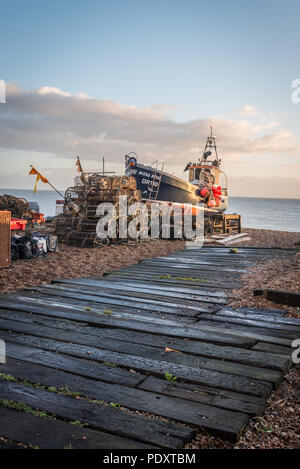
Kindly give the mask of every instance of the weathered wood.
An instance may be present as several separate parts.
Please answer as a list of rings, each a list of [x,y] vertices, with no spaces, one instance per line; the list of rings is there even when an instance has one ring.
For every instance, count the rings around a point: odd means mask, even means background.
[[[210,264],[176,262],[171,260],[167,261],[168,260],[152,259],[142,261],[142,263],[138,265],[140,270],[149,270],[150,268],[157,269],[168,269],[184,271],[201,272],[205,272],[205,274],[214,275],[219,275],[223,272],[230,273],[244,273],[246,269],[240,269],[232,267],[226,266],[215,266]],[[135,266],[131,266],[126,268],[126,270],[135,270],[138,268]]]
[[[121,340],[123,335],[118,331],[114,337],[105,335],[105,330],[94,330],[92,334],[87,331],[79,332],[67,330],[60,330],[47,326],[24,323],[19,321],[13,321],[0,319],[0,330],[17,332],[30,335],[75,343],[83,345],[88,345],[103,349],[128,352],[128,342],[131,343],[130,351],[141,356],[148,356],[156,358],[161,356],[174,358],[183,359],[192,367],[193,362],[200,360],[196,357],[201,355],[201,367],[212,366],[216,369],[218,368],[222,371],[226,371],[227,367],[233,372],[233,370],[241,370],[241,374],[246,373],[245,376],[250,376],[257,377],[257,373],[265,374],[265,371],[256,370],[255,372],[250,368],[233,365],[236,363],[243,365],[251,365],[258,368],[268,368],[277,370],[286,371],[290,365],[290,360],[284,356],[280,356],[269,353],[263,353],[232,347],[225,347],[204,343],[198,343],[194,341],[180,340],[174,340],[164,336],[160,337],[144,334],[139,338],[134,339],[134,335],[138,336],[137,333],[129,335],[126,341]],[[165,351],[166,347],[185,353],[180,355]],[[219,364],[210,359],[221,359],[223,364]],[[224,363],[224,359],[231,362],[230,364]],[[210,360],[203,359],[205,357],[209,358]],[[270,373],[274,376],[279,375]],[[185,354],[191,354],[190,357]]]
[[[211,282],[215,282],[223,285],[224,284],[233,285],[235,279],[239,279],[240,273],[227,272],[228,276],[225,277],[223,271],[215,272],[209,271],[205,269],[192,269],[188,267],[184,268],[172,266],[161,266],[148,265],[150,266],[136,267],[128,267],[122,271],[123,273],[127,272],[131,274],[143,275],[158,276],[169,275],[171,271],[173,277],[179,276],[184,278],[187,277],[202,278]],[[113,271],[114,274],[120,271]]]
[[[279,331],[287,337],[296,338],[300,335],[300,327],[298,326],[281,323],[279,324],[275,322],[259,320],[260,319],[254,319],[243,316],[241,317],[238,315],[235,316],[231,314],[226,312],[219,311],[218,314],[214,314],[210,315],[206,314],[201,314],[200,319],[204,319],[209,320],[216,322],[221,322],[227,324],[235,324],[239,325],[252,326],[256,328],[261,328],[265,330],[269,330],[273,332]]]
[[[54,284],[58,283],[65,284],[84,285],[102,288],[102,286],[106,288],[118,290],[135,290],[143,292],[150,292],[156,294],[167,294],[171,295],[174,293],[180,295],[184,298],[194,297],[196,300],[198,296],[208,296],[208,297],[225,299],[227,294],[221,291],[200,290],[198,287],[193,289],[191,288],[178,288],[169,286],[168,289],[163,285],[153,283],[133,282],[125,279],[116,281],[109,281],[97,279],[63,279],[61,280],[57,279],[52,282]]]
[[[57,420],[38,417],[8,408],[0,407],[0,435],[6,438],[10,438],[14,440],[32,447],[43,449],[124,449],[150,449],[158,447],[114,435],[93,430],[88,428],[84,428]]]
[[[89,301],[113,304],[124,304],[119,302],[122,300],[126,301],[125,306],[137,305],[133,307],[141,309],[140,304],[149,305],[144,308],[153,311],[155,307],[159,308],[159,312],[164,312],[165,308],[172,308],[165,311],[166,312],[177,313],[177,309],[183,311],[187,314],[186,310],[191,312],[197,312],[201,311],[206,312],[211,312],[216,306],[209,300],[205,301],[211,304],[211,306],[202,305],[200,300],[196,306],[190,302],[177,300],[175,303],[168,301],[156,299],[153,295],[150,295],[150,299],[141,297],[133,296],[136,294],[132,292],[132,297],[128,296],[125,294],[106,293],[102,290],[98,292],[93,292],[86,290],[83,291],[79,288],[72,288],[58,285],[43,287],[30,288],[30,291],[36,291],[60,296],[62,292],[68,292],[62,296],[81,299],[81,295],[85,301],[85,299],[92,298]],[[95,296],[97,300],[94,300]],[[219,301],[218,303],[224,303]]]
[[[169,422],[168,423],[133,414],[108,406],[100,405],[80,399],[75,400],[70,397],[18,383],[9,381],[0,381],[0,398],[11,400],[15,402],[21,402],[29,406],[71,421],[76,420],[86,423],[93,428],[127,438],[168,448],[178,448],[183,446],[185,442],[191,438],[194,432],[192,429]]]
[[[78,374],[78,375],[91,378],[94,380],[99,380],[112,383],[123,384],[130,387],[134,387],[140,383],[145,377],[145,376],[138,373],[132,373],[120,368],[113,366],[109,366],[70,356],[66,354],[58,353],[40,349],[36,347],[27,346],[21,343],[7,343],[6,351],[8,359],[9,358],[19,359],[31,363],[43,364],[49,367],[59,369]]]
[[[141,299],[131,300],[125,297],[120,296],[117,298],[111,297],[113,296],[104,297],[93,295],[83,294],[74,292],[64,291],[61,289],[48,286],[50,287],[34,287],[29,290],[52,296],[66,298],[73,301],[75,300],[84,302],[84,304],[104,304],[108,306],[114,305],[115,306],[120,306],[127,309],[131,309],[146,310],[151,312],[155,311],[161,313],[170,313],[189,316],[195,316],[199,311],[210,312],[214,310],[213,306],[206,306],[202,305],[198,307],[187,305],[181,305],[174,303],[164,303],[153,300]]]
[[[295,326],[295,330],[300,330],[300,320],[298,319],[284,318],[286,317],[270,314],[263,314],[263,312],[258,313],[252,312],[248,312],[233,310],[227,308],[218,311],[215,315],[235,318],[250,319],[256,321],[277,324],[280,326],[283,325]]]
[[[41,385],[58,389],[65,389],[65,383],[68,382],[68,391],[75,392],[86,397],[107,402],[116,402],[120,405],[134,410],[145,411],[169,418],[199,427],[202,427],[227,439],[235,440],[240,433],[248,419],[246,415],[237,411],[233,412],[213,406],[162,395],[151,392],[147,392],[141,389],[134,389],[107,383],[94,382],[85,378],[40,366],[24,367],[24,363],[15,361],[4,366],[4,372],[23,381],[24,380],[33,384],[38,383]]]
[[[191,287],[210,288],[214,290],[226,289],[230,289],[234,287],[234,283],[229,284],[223,283],[220,287],[220,282],[208,280],[201,275],[201,281],[196,281],[195,278],[200,278],[199,276],[194,277],[191,276],[172,274],[171,278],[165,278],[169,272],[165,275],[161,274],[149,273],[144,272],[141,274],[129,272],[115,271],[103,275],[110,280],[120,280],[129,279],[132,281],[136,281],[140,280],[153,283],[151,282],[162,284],[168,284],[175,285],[179,287],[186,286]],[[188,279],[191,277],[194,279],[192,280]],[[187,280],[183,280],[184,277]],[[176,277],[181,277],[180,279]]]
[[[67,311],[71,314],[72,310],[82,314],[82,322],[85,322],[83,315],[93,314],[95,318],[99,317],[106,318],[110,318],[115,321],[119,320],[125,320],[143,322],[149,322],[154,324],[175,325],[192,323],[197,321],[193,317],[189,316],[152,312],[149,311],[125,308],[108,305],[103,305],[86,302],[73,301],[64,298],[46,295],[31,295],[27,292],[22,292],[22,294],[7,298],[2,302],[0,301],[0,307],[11,308],[15,310],[27,311],[34,306],[38,306],[37,310],[33,311],[39,313],[40,309],[46,308],[50,310],[61,311]],[[14,301],[18,301],[17,305]],[[66,318],[71,316],[66,315]]]
[[[175,322],[165,321],[158,324],[145,321],[140,321],[128,320],[120,318],[111,318],[109,314],[101,316],[98,314],[85,311],[84,313],[81,309],[69,308],[61,306],[60,307],[43,304],[33,301],[34,304],[24,304],[24,302],[20,304],[1,300],[0,298],[0,311],[1,305],[7,309],[25,311],[35,313],[44,316],[51,316],[56,318],[69,319],[89,324],[93,326],[100,326],[144,332],[160,335],[166,335],[172,337],[177,337],[188,338],[218,344],[226,344],[234,346],[251,348],[255,343],[257,338],[239,337],[234,335],[226,336],[221,329],[215,334],[211,327],[208,333],[196,327],[182,326],[178,326]],[[285,341],[283,344],[286,345]]]
[[[286,333],[283,334],[279,331],[271,331],[260,328],[258,328],[247,326],[243,326],[239,324],[234,324],[210,321],[208,320],[199,320],[193,327],[202,331],[212,332],[217,333],[222,333],[227,336],[252,339],[252,340],[259,341],[281,345],[289,347],[291,346],[292,339],[286,337]]]
[[[92,286],[64,283],[60,283],[58,288],[64,291],[76,292],[86,294],[91,294],[96,296],[122,299],[147,299],[155,302],[158,301],[164,303],[169,303],[172,299],[176,298],[176,305],[200,307],[200,303],[207,303],[221,305],[226,305],[227,301],[223,298],[197,295],[188,295],[172,292],[161,292],[153,290],[149,290],[139,289],[136,287],[130,289],[123,286],[118,288],[119,289],[103,286],[105,285]],[[57,288],[57,284],[53,285]]]
[[[236,311],[247,313],[261,314],[266,315],[279,316],[284,317],[286,313],[286,311],[281,309],[273,309],[259,308],[243,307],[239,307],[241,308],[237,308]]]
[[[8,350],[10,343],[15,343],[57,352],[96,361],[114,363],[122,367],[130,369],[134,369],[143,373],[149,372],[158,376],[163,376],[167,373],[170,373],[189,382],[193,382],[218,388],[232,390],[240,392],[246,392],[251,395],[264,396],[268,394],[272,387],[271,382],[228,373],[189,366],[182,364],[164,360],[165,356],[160,359],[156,359],[123,353],[114,352],[81,345],[62,342],[36,337],[12,333],[2,332],[1,336],[7,343]]]
[[[165,361],[189,366],[194,368],[198,368],[223,372],[272,382],[276,386],[281,380],[281,374],[278,370],[267,369],[267,364],[262,368],[241,363],[237,363],[230,361],[226,361],[214,358],[199,357],[195,355],[175,352],[166,352],[163,346],[161,348],[145,345],[132,343],[130,347],[130,354],[152,359]],[[16,323],[16,326],[13,321],[0,320],[0,330],[13,331],[27,334],[36,337],[48,338],[62,341],[71,342],[75,344],[85,345],[103,350],[107,350],[124,353],[128,353],[128,343],[116,339],[92,336],[85,334],[80,334],[73,332],[63,331],[48,327],[29,325],[25,323]],[[284,366],[287,366],[288,360],[283,357]],[[16,335],[10,334],[11,341]]]
[[[164,258],[146,259],[137,264],[98,278],[56,280],[52,286],[35,287],[26,291],[0,297],[0,337],[6,341],[8,362],[1,369],[21,380],[53,388],[68,387],[69,391],[82,393],[87,397],[78,399],[29,386],[22,388],[20,383],[0,380],[0,399],[3,395],[28,398],[28,404],[51,413],[57,408],[59,419],[86,421],[95,430],[79,429],[94,432],[97,436],[104,432],[108,449],[116,437],[120,440],[120,449],[127,440],[128,448],[137,446],[182,447],[193,433],[177,423],[169,435],[170,422],[130,414],[126,410],[145,412],[201,428],[234,441],[250,416],[261,415],[266,398],[279,383],[290,365],[291,341],[300,334],[300,321],[284,317],[285,311],[258,309],[245,307],[234,310],[226,306],[226,290],[238,286],[240,274],[256,261],[293,255],[294,251],[239,248],[239,252],[233,256],[228,247],[189,249]],[[118,403],[123,409],[92,403],[91,399]],[[18,412],[18,417],[32,417],[40,425],[46,420]],[[176,382],[163,379],[167,373],[177,377]],[[70,424],[56,421],[64,426],[68,440]],[[11,428],[19,421],[13,418],[6,426]],[[159,428],[149,427],[148,422],[160,424]],[[94,447],[92,443],[84,442],[83,447]],[[133,417],[139,417],[138,424],[133,424]],[[29,426],[28,438],[34,430]],[[11,416],[15,411],[5,409]]]
[[[263,342],[257,342],[252,348],[252,350],[254,350],[271,353],[272,354],[276,354],[288,356],[290,357],[293,351],[293,350],[290,346],[290,348],[279,345],[272,344]]]
[[[245,394],[222,390],[193,384],[162,380],[152,376],[148,376],[137,388],[149,391],[192,401],[199,402],[247,414],[253,416],[261,415],[265,406],[265,399],[252,396]]]
[[[266,299],[275,303],[294,306],[299,307],[300,305],[300,293],[298,292],[285,291],[281,290],[267,289],[266,292]]]

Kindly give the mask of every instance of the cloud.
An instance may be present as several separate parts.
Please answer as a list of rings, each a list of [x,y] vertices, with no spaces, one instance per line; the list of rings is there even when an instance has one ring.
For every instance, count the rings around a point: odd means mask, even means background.
[[[123,160],[123,155],[130,151],[136,151],[146,163],[158,159],[167,161],[173,166],[182,165],[187,161],[199,156],[212,121],[220,144],[222,154],[232,162],[247,154],[300,154],[300,146],[295,143],[293,135],[282,127],[280,122],[272,117],[265,117],[255,123],[247,120],[246,115],[254,115],[258,110],[251,106],[245,106],[242,120],[233,120],[220,117],[212,117],[184,122],[176,122],[170,116],[175,107],[168,105],[157,105],[145,107],[123,105],[115,101],[91,98],[84,94],[73,95],[54,87],[45,86],[37,90],[27,91],[12,85],[7,85],[7,103],[0,106],[0,148],[26,151],[43,152],[58,158],[73,158],[78,153],[83,159],[98,160],[100,156],[105,156],[110,162],[119,162]]]
[[[262,112],[257,108],[253,106],[249,105],[244,105],[238,112],[239,114],[247,116],[256,116]]]

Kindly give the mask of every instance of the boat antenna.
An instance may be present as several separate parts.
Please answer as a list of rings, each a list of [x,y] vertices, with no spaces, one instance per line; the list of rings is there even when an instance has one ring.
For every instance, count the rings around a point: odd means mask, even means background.
[[[105,176],[105,174],[115,174],[115,171],[111,171],[109,172],[105,171],[105,159],[106,158],[102,157],[102,175]]]
[[[213,134],[213,127],[211,124],[210,129],[211,129],[210,134],[207,138],[206,143],[201,160],[201,163],[210,163],[214,165],[215,166],[219,166],[220,164],[220,160],[219,160],[217,148],[216,143],[216,138]],[[215,154],[215,158],[212,162],[212,160],[208,160],[208,157],[212,155],[213,150]]]

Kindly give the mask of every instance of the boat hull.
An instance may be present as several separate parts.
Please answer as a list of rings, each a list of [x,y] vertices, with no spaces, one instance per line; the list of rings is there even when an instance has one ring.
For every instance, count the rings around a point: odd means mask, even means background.
[[[141,191],[143,199],[154,199],[158,201],[163,201],[192,204],[201,203],[207,208],[202,198],[196,195],[197,186],[177,177],[164,172],[162,172],[162,176],[160,184],[159,183],[160,175],[154,168],[137,163],[133,166],[126,165],[125,173],[135,177],[137,184],[137,189]],[[227,206],[227,196],[220,206],[212,209],[213,211],[222,212],[226,210]],[[159,184],[159,189],[156,197],[156,189]],[[151,193],[151,187],[153,190]]]

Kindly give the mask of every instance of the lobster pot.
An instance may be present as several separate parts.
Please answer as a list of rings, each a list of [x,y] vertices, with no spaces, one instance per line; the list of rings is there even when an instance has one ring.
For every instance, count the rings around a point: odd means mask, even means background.
[[[11,233],[10,229],[11,217],[11,211],[0,211],[0,268],[10,267],[11,261]]]

